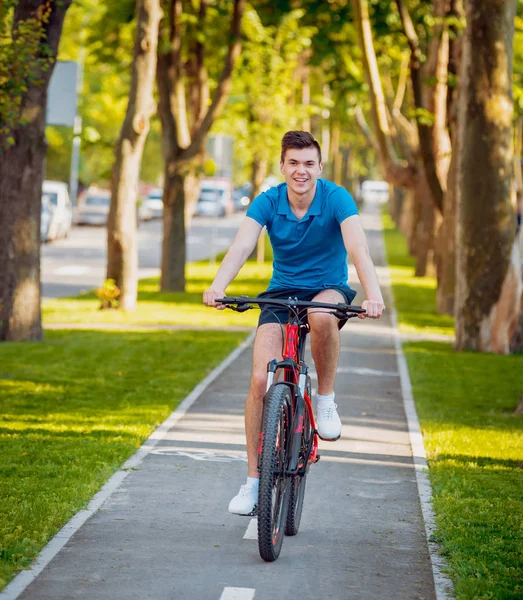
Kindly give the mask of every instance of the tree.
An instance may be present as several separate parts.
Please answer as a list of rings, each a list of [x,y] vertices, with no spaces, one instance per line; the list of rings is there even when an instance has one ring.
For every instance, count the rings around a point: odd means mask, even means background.
[[[107,278],[113,279],[120,290],[119,307],[125,310],[132,310],[136,307],[137,293],[138,250],[136,236],[136,217],[137,195],[141,160],[145,142],[149,128],[149,120],[154,110],[153,89],[156,71],[158,28],[162,12],[159,0],[137,0],[136,7],[137,22],[131,81],[127,111],[115,153],[116,157],[112,176],[111,203],[107,226],[108,244]]]
[[[0,135],[0,253],[0,341],[38,340],[42,338],[40,303],[40,221],[43,169],[46,150],[45,133],[45,120],[48,86],[55,62],[65,14],[72,0],[11,0],[0,7],[0,14],[2,51],[0,77],[1,89],[5,86],[14,93],[15,103],[9,105],[6,115],[5,96],[2,92]],[[13,24],[10,32],[6,33],[10,19]]]
[[[520,306],[521,290],[521,267],[517,248],[515,212],[511,201],[513,164],[511,142],[511,130],[513,114],[512,91],[512,47],[516,2],[512,0],[470,0],[467,4],[467,24],[463,41],[462,76],[459,105],[460,134],[458,172],[457,239],[456,348],[508,353],[510,339],[515,328]]]
[[[162,124],[164,161],[163,226],[161,277],[161,290],[183,291],[185,287],[185,244],[186,214],[194,200],[195,159],[202,154],[206,138],[213,123],[223,110],[230,90],[233,69],[241,50],[240,32],[245,0],[234,0],[226,53],[221,71],[210,102],[210,85],[206,63],[206,54],[216,53],[216,46],[211,50],[212,39],[207,36],[204,28],[207,16],[208,0],[199,0],[197,12],[192,16],[196,25],[192,37],[185,46],[183,36],[184,16],[182,0],[170,0],[165,11],[159,48],[157,74],[159,98],[158,110]]]
[[[245,14],[244,25],[246,36],[237,74],[239,92],[243,94],[249,144],[252,150],[252,193],[253,197],[259,194],[271,162],[278,158],[282,134],[287,130],[298,126],[304,116],[301,107],[293,106],[297,88],[295,77],[300,53],[309,46],[315,29],[302,25],[301,20],[304,15],[304,10],[294,10],[283,15],[275,25],[264,27],[255,11],[251,9]]]

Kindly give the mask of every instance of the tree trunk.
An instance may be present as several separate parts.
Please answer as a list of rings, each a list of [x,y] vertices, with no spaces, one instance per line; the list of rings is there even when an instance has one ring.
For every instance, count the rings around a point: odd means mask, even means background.
[[[268,162],[266,158],[263,158],[259,155],[255,155],[253,159],[252,166],[251,176],[252,190],[251,194],[253,199],[257,197],[261,193],[261,189],[267,176],[268,166]],[[265,233],[259,236],[256,246],[249,256],[249,260],[255,260],[259,263],[264,262],[265,248]]]
[[[418,184],[415,193],[415,200],[419,211],[416,223],[416,232],[415,251],[414,255],[416,260],[415,267],[415,277],[424,277],[432,266],[433,255],[434,251],[435,207],[431,198],[431,194],[426,177],[420,176]]]
[[[389,197],[389,213],[395,225],[399,228],[399,224],[403,208],[404,201],[405,197],[405,191],[399,187],[395,187],[392,189],[392,193]]]
[[[398,224],[398,229],[406,237],[410,255],[414,255],[414,253],[411,240],[413,228],[412,222],[416,220],[416,204],[413,189],[407,189],[404,193],[404,198]]]
[[[443,193],[436,166],[436,159],[434,153],[434,144],[433,127],[418,118],[417,123],[419,142],[419,150],[423,165],[423,172],[427,182],[426,191],[430,194],[431,200],[441,213],[443,204]],[[422,53],[416,31],[407,9],[402,0],[396,1],[404,32],[407,38],[411,54],[410,68],[413,96],[416,109],[427,109],[426,102],[424,99],[421,62],[422,58]],[[437,39],[433,39],[434,71],[432,75],[436,75],[436,57],[439,53],[440,42],[439,35]],[[435,13],[441,12],[443,0],[437,0]],[[446,82],[441,82],[446,87]],[[434,93],[431,89],[430,96]],[[440,32],[436,31],[436,36]]]
[[[523,172],[521,158],[523,151],[523,117],[521,114],[516,122],[515,141],[516,139],[515,148],[514,173],[515,181],[516,209],[519,213],[520,220],[523,213]],[[523,352],[523,295],[521,301],[521,305],[517,325],[510,344],[510,348],[511,352]],[[519,255],[521,264],[523,264],[523,227],[520,222],[517,234],[517,238],[519,249]],[[523,413],[523,396],[520,404]]]
[[[253,157],[251,177],[252,189],[251,195],[253,199],[257,197],[261,192],[262,185],[266,178],[267,177],[268,163],[267,159],[261,158],[258,154]]]
[[[135,310],[137,300],[138,250],[136,231],[136,209],[140,167],[145,142],[149,129],[149,120],[154,110],[153,88],[156,69],[158,26],[162,14],[160,0],[136,0],[137,24],[128,107],[116,149],[116,158],[112,176],[111,203],[107,227],[108,258],[107,265],[107,279],[114,279],[120,291],[119,302],[120,309]]]
[[[458,143],[458,136],[455,134],[454,138],[452,159],[449,170],[446,193],[444,194],[443,221],[438,231],[436,246],[437,276],[438,280],[436,301],[437,311],[441,314],[454,315],[454,310],[456,279],[456,204],[457,182]]]
[[[164,204],[163,219],[162,259],[161,268],[161,290],[183,291],[185,286],[186,239],[185,216],[185,174],[181,172],[175,172],[171,175],[166,168],[163,200]]]
[[[342,156],[340,152],[340,136],[341,134],[340,121],[334,120],[331,127],[331,153],[332,175],[332,181],[338,185],[342,186]]]
[[[513,111],[512,94],[512,45],[516,2],[512,0],[471,0],[467,5],[467,25],[463,42],[462,88],[460,92],[459,106],[460,139],[458,177],[457,242],[456,345],[458,350],[471,349],[501,353],[509,353],[509,344],[519,313],[521,294],[521,269],[515,235],[515,216],[511,201],[512,167],[511,128]]]
[[[367,0],[352,0],[354,19],[358,35],[358,40],[362,54],[362,59],[365,75],[369,88],[369,93],[371,104],[371,113],[378,154],[384,175],[389,183],[403,187],[410,188],[415,187],[416,166],[411,164],[405,167],[398,161],[393,147],[391,131],[389,127],[386,104],[380,79],[378,65],[374,47]]]
[[[47,99],[47,90],[56,57],[65,14],[72,0],[53,1],[19,0],[14,9],[13,33],[29,19],[35,18],[38,10],[43,23],[44,39],[34,60],[45,62],[49,68],[45,71],[35,64],[35,69],[39,68],[38,83],[29,83],[28,88],[22,97],[21,112],[22,117],[12,131],[14,145],[0,149],[0,341],[41,340],[43,336],[41,323],[40,296],[40,226],[42,182],[46,149],[45,132],[45,119]],[[17,81],[20,85],[25,82]]]
[[[458,177],[459,139],[459,129],[457,119],[458,105],[458,90],[451,87],[447,87],[446,101],[447,105],[447,128],[451,136],[451,159],[448,172],[443,208],[443,221],[437,235],[436,249],[437,271],[438,283],[437,287],[436,308],[439,313],[453,315],[455,310],[456,266],[456,209]],[[448,78],[456,78],[461,60],[461,38],[455,28],[449,42]],[[464,17],[461,0],[451,0],[449,15],[456,17]]]
[[[163,196],[164,210],[163,220],[164,234],[162,245],[162,264],[161,291],[185,291],[185,260],[186,256],[185,237],[187,205],[194,196],[194,162],[204,147],[206,138],[213,123],[223,111],[232,83],[232,72],[241,50],[241,22],[245,6],[245,0],[233,0],[230,34],[227,38],[228,46],[221,73],[212,97],[212,101],[203,115],[201,102],[196,106],[186,104],[184,62],[182,55],[183,0],[171,0],[169,4],[169,18],[165,19],[169,48],[168,52],[163,52],[163,45],[159,44],[157,75],[159,98],[158,111],[162,125],[163,139],[163,154],[165,162],[165,176]],[[197,84],[200,98],[206,97],[207,78],[201,69]],[[194,47],[199,65],[203,59],[205,48],[201,42]],[[198,113],[198,118],[194,118],[193,110]],[[206,40],[204,35],[199,40]],[[204,26],[200,20],[199,27]]]

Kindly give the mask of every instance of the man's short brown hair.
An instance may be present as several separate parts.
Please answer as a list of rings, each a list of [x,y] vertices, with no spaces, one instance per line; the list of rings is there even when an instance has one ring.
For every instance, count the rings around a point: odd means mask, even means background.
[[[320,145],[314,138],[311,133],[304,131],[289,131],[282,137],[281,152],[281,162],[284,162],[286,151],[290,149],[316,148],[319,158],[319,162],[322,163],[321,150]]]

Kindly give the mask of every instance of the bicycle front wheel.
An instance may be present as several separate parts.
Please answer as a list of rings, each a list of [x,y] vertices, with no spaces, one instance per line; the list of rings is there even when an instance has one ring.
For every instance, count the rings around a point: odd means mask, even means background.
[[[292,406],[290,387],[280,382],[270,388],[265,398],[265,403],[263,425],[263,437],[260,467],[260,474],[258,508],[258,543],[260,555],[263,560],[270,562],[275,561],[279,556],[284,536],[287,517],[290,483],[289,478],[286,474],[288,457],[288,449],[290,437],[290,425],[292,417]]]

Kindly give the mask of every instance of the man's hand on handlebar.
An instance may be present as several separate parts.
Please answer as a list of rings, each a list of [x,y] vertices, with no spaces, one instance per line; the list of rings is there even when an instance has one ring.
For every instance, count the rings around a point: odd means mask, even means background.
[[[378,319],[380,318],[385,308],[385,306],[382,301],[372,300],[365,300],[361,306],[366,310],[366,314],[359,314],[357,318],[363,319],[367,318]]]
[[[224,298],[226,294],[224,290],[219,290],[211,288],[203,292],[203,302],[206,306],[218,308],[216,309],[220,310],[224,310],[227,306],[224,304],[216,303],[216,299],[220,298]]]

